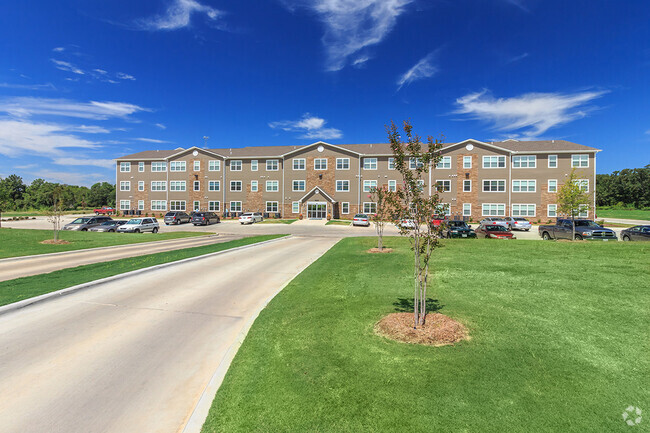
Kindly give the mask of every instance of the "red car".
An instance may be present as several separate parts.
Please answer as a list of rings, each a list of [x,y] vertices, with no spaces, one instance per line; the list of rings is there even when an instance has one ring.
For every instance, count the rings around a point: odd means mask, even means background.
[[[99,209],[95,209],[92,211],[96,214],[95,215],[105,214],[103,215],[111,215],[115,213],[115,208],[105,206]]]
[[[475,231],[478,237],[482,236],[486,238],[499,239],[515,239],[515,236],[505,227],[501,225],[487,225],[481,224]]]
[[[440,228],[440,227],[445,220],[446,217],[443,215],[433,215],[431,221],[431,227],[436,228]]]

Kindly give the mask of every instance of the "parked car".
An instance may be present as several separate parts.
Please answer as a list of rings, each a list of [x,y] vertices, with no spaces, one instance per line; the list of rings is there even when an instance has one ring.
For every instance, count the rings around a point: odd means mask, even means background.
[[[99,225],[107,221],[113,220],[108,216],[96,216],[94,217],[80,217],[68,224],[63,227],[63,230],[87,231],[91,228]]]
[[[115,213],[115,209],[112,207],[106,206],[101,207],[103,208],[94,209],[93,211],[95,214],[96,215],[111,215]]]
[[[443,215],[433,215],[431,219],[431,223],[430,223],[432,228],[440,228],[444,221],[446,217]]]
[[[622,241],[650,241],[650,225],[639,225],[641,226],[636,226],[622,230],[620,234]]]
[[[131,219],[124,224],[117,227],[116,231],[119,233],[139,233],[149,231],[156,234],[159,230],[159,225],[157,219],[149,217],[144,218],[135,218]]]
[[[96,232],[116,232],[117,227],[125,224],[128,220],[109,220],[97,226],[90,228],[89,231]]]
[[[355,226],[362,226],[369,227],[370,225],[370,220],[367,214],[356,214],[353,219],[352,225]]]
[[[598,240],[602,241],[617,240],[616,233],[612,230],[603,227],[591,220],[583,219],[577,219],[575,222],[575,240]],[[571,219],[558,219],[555,225],[543,225],[538,228],[539,235],[545,240],[556,239],[571,239],[573,231],[573,224]]]
[[[191,221],[191,217],[187,213],[178,211],[171,211],[166,213],[163,220],[166,225],[175,224],[188,223]]]
[[[528,231],[532,228],[532,224],[525,218],[521,217],[506,217],[505,220],[508,224],[508,229],[511,230],[515,229]]]
[[[220,223],[220,217],[216,213],[212,212],[196,212],[192,218],[191,223],[196,226],[199,225],[207,225],[216,223]]]
[[[263,217],[261,213],[257,212],[244,212],[239,218],[239,222],[242,224],[252,224],[256,222],[261,222],[263,221]]]
[[[509,226],[508,222],[503,218],[499,217],[487,217],[480,221],[481,226],[482,225],[500,225],[506,228],[510,227]]]
[[[416,225],[416,224],[415,220],[411,219],[403,219],[399,221],[398,226],[399,227],[409,229],[415,229]]]
[[[477,238],[475,231],[466,222],[458,220],[451,220],[446,223],[443,232],[443,236],[449,238]]]
[[[515,235],[502,225],[492,224],[481,224],[476,230],[477,236],[481,235],[486,238],[501,239],[515,239]]]

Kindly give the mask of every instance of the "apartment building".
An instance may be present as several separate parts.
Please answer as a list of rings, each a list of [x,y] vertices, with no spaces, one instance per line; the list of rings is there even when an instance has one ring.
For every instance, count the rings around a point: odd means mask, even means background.
[[[223,149],[179,148],[172,150],[151,150],[121,157],[116,160],[116,203],[120,210],[138,210],[145,212],[208,210],[220,213],[231,212],[258,211],[293,219],[301,215],[310,218],[352,218],[356,212],[372,213],[376,207],[369,195],[371,187],[380,186],[395,189],[401,184],[401,175],[395,170],[389,143],[332,145],[322,141],[302,146],[265,146]],[[461,142],[444,144],[441,152],[442,160],[428,172],[422,184],[429,195],[439,185],[441,200],[448,205],[447,213],[479,219],[486,216],[520,216],[543,220],[557,217],[556,193],[572,169],[576,169],[584,189],[595,195],[596,154],[601,150],[563,140],[483,142],[469,139]]]

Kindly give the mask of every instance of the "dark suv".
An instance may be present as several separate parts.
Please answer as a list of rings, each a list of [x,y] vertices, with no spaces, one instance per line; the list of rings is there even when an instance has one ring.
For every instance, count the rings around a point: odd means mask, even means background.
[[[175,224],[188,223],[193,219],[187,213],[183,212],[176,211],[172,211],[165,214],[164,218],[164,222],[166,225]]]
[[[220,217],[216,213],[212,212],[196,212],[193,216],[191,221],[193,225],[207,225],[216,223],[220,223]]]

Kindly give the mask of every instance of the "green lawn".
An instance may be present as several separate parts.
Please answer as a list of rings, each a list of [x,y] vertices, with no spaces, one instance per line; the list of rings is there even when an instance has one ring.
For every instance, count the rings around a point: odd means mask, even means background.
[[[633,219],[636,220],[645,220],[650,221],[650,210],[646,210],[632,209],[628,210],[624,209],[603,209],[599,208],[596,212],[598,219],[607,218]]]
[[[296,221],[298,220],[296,219],[266,219],[261,222],[257,223],[260,224],[291,224]]]
[[[5,258],[40,254],[119,245],[156,241],[198,236],[209,234],[204,232],[177,232],[150,234],[151,233],[131,234],[66,231],[60,231],[59,238],[70,242],[70,244],[59,245],[41,244],[43,240],[53,239],[53,232],[49,230],[17,229],[0,228],[0,258]]]
[[[0,306],[87,282],[155,265],[181,260],[187,258],[220,251],[282,237],[287,235],[259,235],[221,243],[166,252],[76,267],[49,273],[0,282]]]
[[[6,212],[2,212],[1,217],[2,219],[6,218],[22,216],[41,216],[46,215],[46,210],[40,210],[30,209],[32,210],[12,211]],[[93,214],[93,208],[89,208],[85,209],[81,209],[64,211],[62,213],[66,215],[71,214]]]
[[[620,243],[498,242],[487,240],[447,240],[436,253],[430,296],[439,301],[440,311],[468,325],[472,339],[452,346],[434,348],[394,342],[373,334],[373,325],[398,304],[412,296],[411,257],[406,239],[387,238],[385,244],[397,250],[391,254],[368,254],[364,252],[377,244],[374,238],[346,238],[291,282],[259,316],[235,358],[216,397],[203,432],[632,432],[622,419],[622,412],[631,404],[650,412],[650,245]],[[647,431],[650,421],[644,418],[637,431]]]
[[[333,220],[329,220],[325,225],[341,225],[350,226],[351,224],[351,220],[339,220],[331,219]]]

